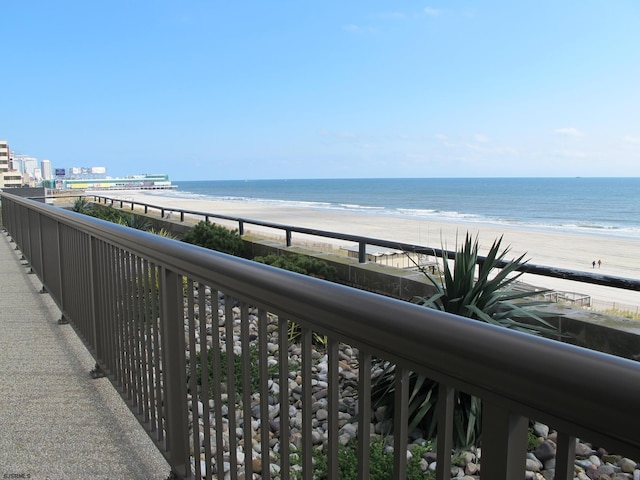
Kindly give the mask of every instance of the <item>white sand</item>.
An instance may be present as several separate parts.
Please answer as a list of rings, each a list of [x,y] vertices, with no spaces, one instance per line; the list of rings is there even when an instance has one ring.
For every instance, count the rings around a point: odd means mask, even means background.
[[[394,217],[296,207],[274,206],[248,202],[194,200],[148,195],[138,191],[99,192],[103,196],[174,208],[234,216],[243,218],[401,242],[439,248],[443,245],[449,250],[455,250],[456,235],[461,242],[466,232],[479,236],[481,253],[485,253],[495,239],[503,235],[503,246],[511,246],[510,259],[525,253],[529,263],[636,279],[640,278],[640,240],[611,237],[558,233],[484,224],[469,224]],[[530,275],[523,279],[529,283],[547,288],[590,295],[598,308],[607,308],[602,302],[616,303],[616,307],[637,311],[640,306],[640,293],[563,280]],[[310,239],[293,233],[293,244],[304,242],[337,244],[329,239]],[[257,232],[266,233],[264,229],[245,224],[245,232]],[[282,237],[285,232],[269,230],[268,235]],[[602,260],[602,267],[593,269],[592,262]],[[215,223],[224,224],[229,223],[212,219]]]

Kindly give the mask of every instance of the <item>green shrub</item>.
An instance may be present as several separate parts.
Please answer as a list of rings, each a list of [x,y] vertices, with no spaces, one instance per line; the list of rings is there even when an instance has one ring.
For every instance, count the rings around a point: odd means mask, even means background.
[[[269,254],[271,255],[254,257],[254,261],[262,263],[295,272],[330,281],[336,281],[337,277],[337,270],[333,266],[322,260],[307,256],[298,254],[282,255]]]
[[[200,221],[197,225],[184,235],[181,241],[218,251],[236,256],[243,256],[245,249],[244,243],[241,238],[237,230],[230,230],[222,226],[203,221]]]
[[[123,224],[126,222],[126,214],[121,211],[116,209],[111,206],[104,208],[94,208],[81,212],[90,216],[114,223]]]
[[[213,398],[213,394],[216,386],[227,382],[227,354],[226,350],[220,350],[220,378],[214,378],[213,365],[213,349],[209,348],[207,355],[207,364],[209,392],[209,398]],[[257,344],[252,344],[249,349],[250,367],[249,375],[250,377],[250,388],[252,393],[258,392],[260,379],[259,358],[259,352]],[[243,391],[242,378],[242,357],[234,354],[233,362],[233,366],[235,386],[236,393],[241,396]],[[197,363],[196,368],[197,384],[201,385],[201,379],[202,375],[201,366],[201,353],[196,354]],[[277,372],[277,365],[269,368],[269,378],[272,378]]]
[[[381,439],[376,439],[371,442],[369,454],[370,468],[369,476],[370,480],[385,480],[393,478],[394,454],[385,452],[386,443]],[[357,480],[358,474],[357,442],[353,440],[345,446],[339,445],[338,477],[342,480]],[[407,462],[406,475],[406,480],[435,480],[435,472],[431,471],[423,472],[420,465],[422,455],[428,451],[429,447],[415,446],[412,450],[412,458]],[[328,467],[326,455],[321,448],[315,447],[313,453],[313,472],[312,477],[322,479],[327,478],[327,471]],[[301,465],[301,454],[295,450],[290,457],[292,465]],[[297,479],[303,478],[300,469],[292,469],[292,478]]]

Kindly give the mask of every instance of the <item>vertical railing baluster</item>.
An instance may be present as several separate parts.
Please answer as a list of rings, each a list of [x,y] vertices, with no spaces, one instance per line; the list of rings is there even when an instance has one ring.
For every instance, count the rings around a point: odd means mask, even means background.
[[[407,449],[408,427],[409,380],[409,371],[397,365],[395,369],[394,390],[394,425],[393,429],[394,449],[394,461],[393,478],[400,480],[406,478]]]
[[[493,480],[511,480],[525,477],[528,419],[509,411],[508,409],[485,399],[482,404],[482,474],[485,478]]]
[[[198,304],[200,335],[200,348],[201,394],[203,405],[203,415],[205,455],[205,472],[207,480],[212,478],[211,427],[209,401],[210,397],[209,374],[209,367],[207,333],[208,316],[207,311],[206,292],[207,288],[204,284],[199,282],[198,285]],[[217,308],[213,313],[212,318],[217,319]],[[215,326],[212,321],[212,328]],[[212,307],[216,305],[212,303]]]
[[[251,373],[251,361],[249,335],[249,322],[248,305],[244,302],[241,303],[241,329],[240,333],[242,358],[242,379],[243,391],[242,395],[243,411],[243,440],[244,438],[245,469],[244,478],[252,478],[252,438],[251,423],[252,419],[251,410],[251,398],[252,394],[251,387],[252,382]]]
[[[143,414],[144,408],[143,383],[144,371],[143,351],[142,346],[142,326],[143,294],[141,282],[142,282],[141,272],[142,268],[141,258],[137,255],[133,257],[132,268],[133,268],[132,285],[134,293],[132,326],[134,330],[133,334],[134,348],[134,356],[136,396],[136,401],[138,405],[138,414]]]
[[[160,302],[159,281],[160,273],[157,265],[152,264],[150,271],[150,286],[152,303],[151,312],[151,319],[153,327],[153,337],[154,349],[153,353],[155,398],[156,406],[153,413],[155,414],[155,422],[157,430],[157,441],[161,442],[164,438],[164,411],[162,399],[163,397],[162,389],[163,375],[161,368],[162,363],[160,327]]]
[[[261,470],[263,477],[268,475],[270,471],[269,438],[270,427],[269,422],[269,393],[268,388],[269,382],[268,355],[268,316],[266,310],[260,309],[258,323],[259,357],[259,364],[260,380],[259,384],[260,402],[260,431],[261,453]]]
[[[216,475],[222,479],[224,476],[224,440],[223,435],[222,394],[221,389],[222,385],[221,364],[221,345],[219,321],[219,295],[218,291],[212,291],[211,295],[212,311],[212,343],[211,347],[212,353],[212,378],[217,379],[213,389],[214,401],[214,410],[216,443]]]
[[[235,321],[233,309],[234,298],[229,295],[225,295],[225,335],[226,367],[228,406],[228,433],[230,476],[232,480],[237,479],[237,450],[236,427],[236,413],[237,397],[235,377],[234,332],[234,325]]]
[[[557,436],[557,448],[555,460],[555,473],[554,480],[572,480],[574,477],[574,468],[576,444],[576,437],[567,434],[563,432],[558,431]]]
[[[289,480],[290,476],[290,442],[289,438],[290,432],[289,411],[289,394],[288,379],[289,369],[288,362],[289,358],[288,351],[288,330],[289,320],[279,316],[278,325],[279,357],[278,361],[279,365],[279,378],[280,382],[279,389],[279,403],[280,407],[279,416],[280,420],[279,431],[280,452],[281,452],[280,474],[282,480]],[[303,430],[303,438],[305,433]]]
[[[441,382],[438,386],[437,421],[437,452],[436,475],[436,480],[449,480],[451,477],[451,458],[453,443],[453,432],[454,406],[455,390],[446,384]]]
[[[359,351],[359,370],[358,393],[358,441],[357,445],[358,461],[358,480],[368,480],[370,476],[369,471],[370,445],[371,403],[371,354],[362,350]]]
[[[306,480],[311,480],[313,476],[312,467],[312,450],[313,446],[312,439],[312,410],[311,406],[312,388],[312,333],[310,329],[306,327],[301,327],[301,336],[302,376],[302,478]]]
[[[161,321],[164,364],[163,362],[164,382],[163,389],[166,414],[166,446],[171,467],[177,475],[185,477],[190,474],[189,459],[188,422],[186,393],[186,374],[182,277],[163,266],[161,278],[161,296],[162,300]]]
[[[328,375],[327,379],[328,385],[328,405],[329,409],[328,426],[328,477],[334,479],[338,479],[338,446],[339,420],[338,416],[339,412],[339,388],[338,365],[339,358],[338,351],[339,344],[335,338],[329,337],[327,346],[328,362]]]
[[[195,312],[194,284],[192,279],[188,279],[186,284],[188,333],[189,341],[188,349],[189,351],[189,386],[191,397],[191,415],[193,451],[193,468],[196,478],[201,479],[200,450],[199,433],[200,429],[199,422],[199,411],[198,404],[199,398],[197,384],[197,366],[196,343]]]
[[[144,364],[143,368],[144,372],[143,382],[144,400],[144,413],[143,420],[146,424],[150,422],[152,405],[153,405],[153,367],[152,352],[151,319],[150,310],[151,304],[149,278],[149,262],[145,259],[142,264],[142,271],[140,272],[143,295],[142,309],[143,307],[142,315],[144,344],[143,360]]]

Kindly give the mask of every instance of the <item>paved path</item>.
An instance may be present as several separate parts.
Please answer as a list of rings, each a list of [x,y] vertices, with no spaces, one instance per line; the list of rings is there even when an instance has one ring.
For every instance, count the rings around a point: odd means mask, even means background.
[[[20,261],[20,254],[5,233],[0,233],[0,478],[61,479],[166,479],[170,472],[169,466],[106,377],[94,381],[89,374],[95,363],[83,344],[69,325],[57,325],[61,313],[48,295],[39,293],[42,285]]]

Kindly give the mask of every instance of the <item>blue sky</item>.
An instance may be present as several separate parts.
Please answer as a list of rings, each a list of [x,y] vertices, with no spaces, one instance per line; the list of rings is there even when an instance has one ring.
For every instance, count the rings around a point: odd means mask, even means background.
[[[0,55],[4,69],[0,79],[0,135],[18,153],[51,160],[53,167],[104,166],[112,176],[142,173],[168,173],[173,180],[211,179],[508,176],[640,176],[640,3],[635,0],[499,1],[479,0],[441,2],[357,0],[291,0],[257,1],[234,0],[38,1],[3,2],[1,10]]]

